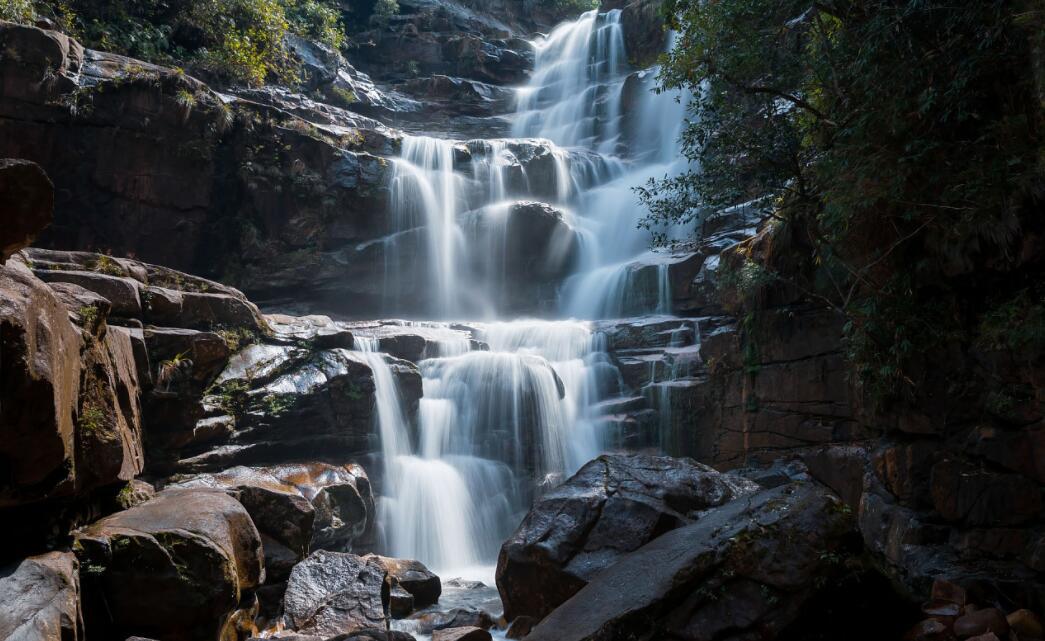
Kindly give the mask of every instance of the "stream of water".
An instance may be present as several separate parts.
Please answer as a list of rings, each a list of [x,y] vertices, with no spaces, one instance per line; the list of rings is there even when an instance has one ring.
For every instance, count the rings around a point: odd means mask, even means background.
[[[649,251],[650,233],[637,227],[643,212],[632,187],[680,170],[677,142],[686,107],[676,95],[652,93],[656,72],[629,69],[619,11],[589,12],[533,42],[536,64],[530,83],[518,89],[511,139],[460,141],[408,135],[395,162],[391,206],[398,239],[416,234],[430,297],[423,304],[429,317],[444,320],[444,336],[419,364],[424,383],[416,425],[404,414],[394,378],[375,340],[360,336],[356,342],[375,372],[384,472],[379,519],[387,555],[421,560],[443,577],[463,576],[491,582],[498,549],[522,518],[537,492],[556,484],[608,446],[591,408],[620,390],[619,376],[592,321],[625,316],[671,313],[668,271],[672,256]],[[549,250],[529,258],[534,273],[557,269],[568,259],[570,275],[547,305],[547,320],[504,320],[513,288],[510,244],[521,227],[514,222],[519,202],[539,201],[553,205],[554,233],[546,239]],[[452,327],[450,320],[470,318],[471,335]],[[389,284],[403,277],[390,262]]]

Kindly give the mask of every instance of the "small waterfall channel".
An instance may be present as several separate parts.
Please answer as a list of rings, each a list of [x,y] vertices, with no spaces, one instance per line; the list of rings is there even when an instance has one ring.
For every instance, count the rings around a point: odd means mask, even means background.
[[[518,88],[511,138],[461,141],[406,135],[393,169],[390,207],[394,231],[386,240],[386,287],[389,310],[405,310],[436,321],[441,338],[431,341],[419,365],[424,389],[416,418],[405,414],[394,376],[376,338],[357,332],[356,345],[374,371],[383,472],[379,522],[387,555],[421,560],[442,576],[460,576],[492,583],[492,567],[502,541],[510,535],[538,492],[557,483],[608,447],[595,406],[622,390],[621,374],[610,360],[598,320],[671,312],[670,255],[649,251],[650,234],[636,227],[643,214],[632,187],[685,169],[676,158],[685,105],[678,96],[652,93],[655,71],[636,72],[627,66],[620,11],[586,13],[534,42],[536,66],[528,85]],[[547,320],[511,320],[514,301],[541,299]],[[424,284],[424,300],[398,301],[398,285],[413,278]]]

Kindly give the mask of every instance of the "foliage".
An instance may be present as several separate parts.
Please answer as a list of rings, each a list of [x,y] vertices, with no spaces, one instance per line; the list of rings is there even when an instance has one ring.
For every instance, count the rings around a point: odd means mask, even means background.
[[[158,369],[157,382],[157,386],[162,386],[165,390],[169,390],[171,384],[177,376],[178,372],[183,368],[188,361],[188,351],[176,354],[176,355],[170,359],[161,362]]]
[[[556,15],[572,15],[592,10],[597,8],[601,5],[601,0],[538,0],[540,6],[547,11],[551,12]]]
[[[663,58],[661,88],[692,91],[691,118],[682,138],[683,151],[698,169],[649,184],[638,192],[650,211],[647,226],[698,221],[705,213],[767,195],[773,199],[772,216],[800,237],[788,259],[798,270],[769,270],[774,277],[793,276],[801,290],[845,314],[849,355],[863,380],[881,397],[905,395],[917,387],[911,368],[919,352],[963,336],[967,313],[981,303],[958,275],[981,274],[985,264],[1013,264],[1014,244],[1021,229],[1038,227],[1045,182],[1040,61],[1045,14],[1028,0],[954,3],[937,0],[828,0],[735,0],[729,2],[667,1],[668,26],[678,32],[675,48]]]
[[[36,9],[32,0],[0,0],[0,20],[4,20],[21,23],[30,23],[36,14]]]
[[[377,0],[374,4],[373,10],[371,16],[371,22],[377,22],[386,21],[399,13],[400,9],[397,0]]]
[[[101,321],[101,315],[98,307],[91,305],[79,307],[77,312],[82,326],[89,334],[94,334],[97,330]]]
[[[112,276],[122,277],[126,275],[124,268],[115,260],[110,256],[103,254],[91,263],[90,268],[93,271]]]
[[[78,426],[83,433],[92,434],[99,432],[105,427],[106,421],[106,414],[104,409],[96,404],[88,401],[82,407],[77,423]]]
[[[244,327],[238,327],[234,328],[222,328],[217,330],[217,334],[221,337],[230,351],[235,352],[246,346],[257,342],[257,337],[251,329]]]
[[[199,0],[194,2],[171,4],[163,0],[139,0],[130,4],[119,0],[71,0],[70,7],[76,16],[74,30],[86,45],[164,64],[186,64],[234,82],[258,85],[273,77],[286,81],[296,80],[300,63],[288,48],[287,39],[291,33],[338,50],[346,43],[338,4],[332,0]]]
[[[981,344],[988,349],[1009,349],[1023,357],[1030,359],[1045,352],[1045,287],[1022,289],[1009,299],[991,308],[983,317],[981,321],[979,335]]]
[[[207,391],[211,394],[214,394],[216,403],[230,416],[239,417],[246,413],[250,400],[249,396],[250,386],[245,380],[234,379]]]

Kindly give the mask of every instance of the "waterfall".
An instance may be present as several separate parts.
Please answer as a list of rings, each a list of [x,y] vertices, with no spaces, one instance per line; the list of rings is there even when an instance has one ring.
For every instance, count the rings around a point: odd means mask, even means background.
[[[468,574],[473,567],[489,565],[538,492],[556,484],[606,448],[596,405],[623,392],[623,378],[607,353],[605,337],[593,329],[592,320],[671,311],[671,253],[649,251],[649,233],[636,228],[643,212],[632,189],[650,178],[678,173],[687,167],[677,157],[686,97],[652,92],[657,70],[635,72],[627,66],[620,11],[590,11],[534,42],[535,69],[528,83],[518,89],[511,139],[457,141],[406,135],[394,164],[391,188],[391,234],[382,241],[390,252],[411,252],[429,296],[410,307],[444,319],[480,319],[462,326],[439,322],[440,340],[430,340],[419,366],[423,386],[414,442],[396,390],[397,380],[377,348],[377,338],[357,337],[357,346],[374,370],[378,427],[385,467],[380,512],[386,554],[422,560],[439,573]],[[520,200],[554,204],[556,218],[577,236],[576,270],[557,291],[559,310],[567,320],[501,320],[511,292],[508,258],[512,245],[510,218]],[[644,391],[671,422],[671,392],[651,361],[651,379]],[[387,272],[386,290],[394,291],[405,275]],[[537,248],[525,247],[528,264],[540,260]]]
[[[620,97],[623,86],[624,43],[620,9],[601,14],[594,10],[582,15],[577,21],[560,25],[546,38],[535,43],[535,69],[529,84],[518,91],[517,102],[518,108],[512,134],[520,137],[535,136],[549,139],[561,145],[597,147],[596,137],[605,143],[614,143],[619,131]]]

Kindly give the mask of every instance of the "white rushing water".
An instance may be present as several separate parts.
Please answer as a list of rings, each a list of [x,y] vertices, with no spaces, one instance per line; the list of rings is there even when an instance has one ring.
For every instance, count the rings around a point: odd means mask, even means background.
[[[377,412],[385,467],[380,512],[386,554],[421,560],[442,575],[487,575],[502,541],[512,532],[537,492],[562,480],[606,447],[592,408],[609,393],[620,392],[620,377],[590,319],[671,312],[669,269],[674,256],[649,250],[650,234],[637,226],[644,213],[632,188],[682,170],[677,144],[686,106],[673,95],[652,93],[655,71],[636,72],[627,66],[620,11],[591,11],[534,42],[536,67],[528,84],[518,89],[512,139],[459,141],[406,135],[394,167],[391,208],[395,232],[386,243],[422,238],[413,248],[422,264],[428,299],[413,302],[434,319],[480,318],[469,325],[471,336],[447,323],[441,326],[451,337],[419,363],[424,389],[416,420],[404,413],[395,378],[375,339],[360,335],[356,343],[375,372]],[[520,200],[554,204],[566,234],[577,240],[569,262],[573,272],[557,295],[557,313],[567,320],[500,320],[509,302],[511,212]],[[542,253],[526,248],[529,269],[552,269],[566,251]],[[394,292],[401,278],[392,255],[385,289]],[[667,408],[669,398],[651,399]]]

